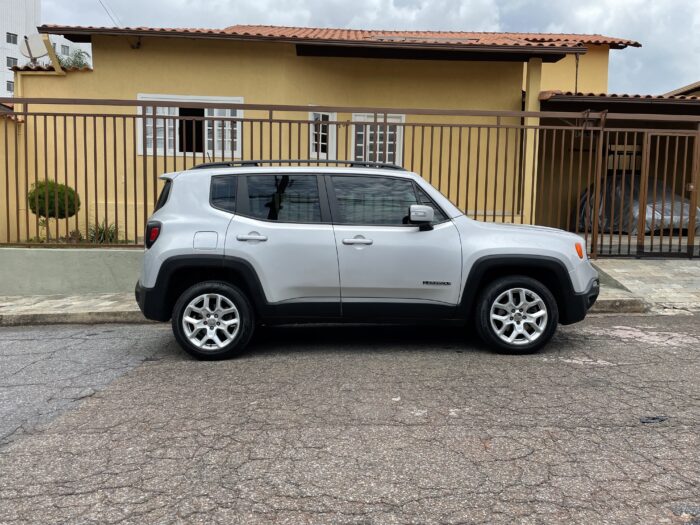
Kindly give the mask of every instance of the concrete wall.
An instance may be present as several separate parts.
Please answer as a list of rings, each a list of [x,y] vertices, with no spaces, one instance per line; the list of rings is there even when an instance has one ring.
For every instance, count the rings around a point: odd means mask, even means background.
[[[575,55],[569,55],[557,62],[543,64],[542,73],[541,90],[575,91],[582,92],[606,93],[608,89],[609,51],[608,45],[587,45],[587,52],[579,56],[578,73],[576,66],[576,59]],[[523,75],[523,90],[525,85],[525,76],[527,67],[525,64]]]
[[[53,249],[31,248],[0,248],[0,296],[21,295],[34,295],[132,292],[139,276],[142,254],[142,249]]]

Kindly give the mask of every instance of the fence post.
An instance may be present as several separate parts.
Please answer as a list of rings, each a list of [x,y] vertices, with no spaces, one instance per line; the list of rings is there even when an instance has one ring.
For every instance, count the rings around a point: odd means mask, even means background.
[[[604,111],[600,118],[600,126],[598,139],[595,175],[594,194],[593,222],[591,238],[591,255],[595,260],[598,256],[599,212],[601,190],[601,181],[603,165],[603,151],[605,127],[607,111]]]
[[[698,195],[698,186],[700,183],[700,123],[696,127],[696,133],[694,138],[693,153],[691,164],[691,171],[690,182],[687,188],[683,189],[688,191],[690,204],[689,209],[688,227],[687,250],[689,258],[695,257],[695,223],[697,215]]]
[[[537,202],[537,194],[536,196],[538,168],[538,142],[540,117],[526,117],[524,121],[523,132],[525,134],[523,152],[524,159],[522,176],[523,180],[522,186],[523,190],[522,194],[521,223],[534,224],[536,220],[535,213]],[[541,90],[541,79],[542,59],[530,59],[527,64],[526,78],[525,111],[537,113],[540,109],[539,94]]]

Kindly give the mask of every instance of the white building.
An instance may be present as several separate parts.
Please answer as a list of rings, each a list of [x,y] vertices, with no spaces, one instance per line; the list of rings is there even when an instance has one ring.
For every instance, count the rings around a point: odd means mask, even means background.
[[[20,45],[25,35],[37,34],[37,28],[41,23],[41,0],[0,0],[0,97],[8,97],[14,95],[14,74],[10,68],[16,65],[25,65],[29,60],[20,53]],[[78,46],[62,37],[52,37],[51,40],[58,55],[68,56]]]

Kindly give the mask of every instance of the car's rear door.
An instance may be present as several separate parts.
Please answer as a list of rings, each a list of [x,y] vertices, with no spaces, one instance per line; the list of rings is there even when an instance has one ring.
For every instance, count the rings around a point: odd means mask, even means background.
[[[237,208],[226,235],[225,256],[240,258],[252,265],[259,278],[268,302],[283,308],[289,313],[339,316],[340,295],[337,254],[323,178],[314,174],[281,172],[239,175]]]
[[[417,312],[430,311],[430,305],[437,311],[447,311],[458,303],[460,292],[462,257],[459,233],[454,224],[411,179],[403,177],[360,175],[327,175],[326,184],[329,192],[339,264],[343,316],[413,317]],[[430,204],[435,209],[436,219],[432,230],[420,231],[418,226],[406,223],[410,204]]]

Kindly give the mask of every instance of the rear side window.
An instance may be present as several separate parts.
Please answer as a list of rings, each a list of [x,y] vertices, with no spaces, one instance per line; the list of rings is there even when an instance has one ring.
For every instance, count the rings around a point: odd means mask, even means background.
[[[321,210],[317,178],[315,175],[304,175],[288,174],[271,175],[253,175],[247,176],[248,203],[248,215],[254,218],[271,221],[309,223],[321,222]]]
[[[172,183],[172,180],[166,180],[163,189],[162,189],[155,206],[154,212],[158,210],[164,206],[168,199]]]
[[[238,180],[236,176],[230,175],[212,177],[211,185],[210,200],[211,205],[216,208],[233,213],[235,212]]]

